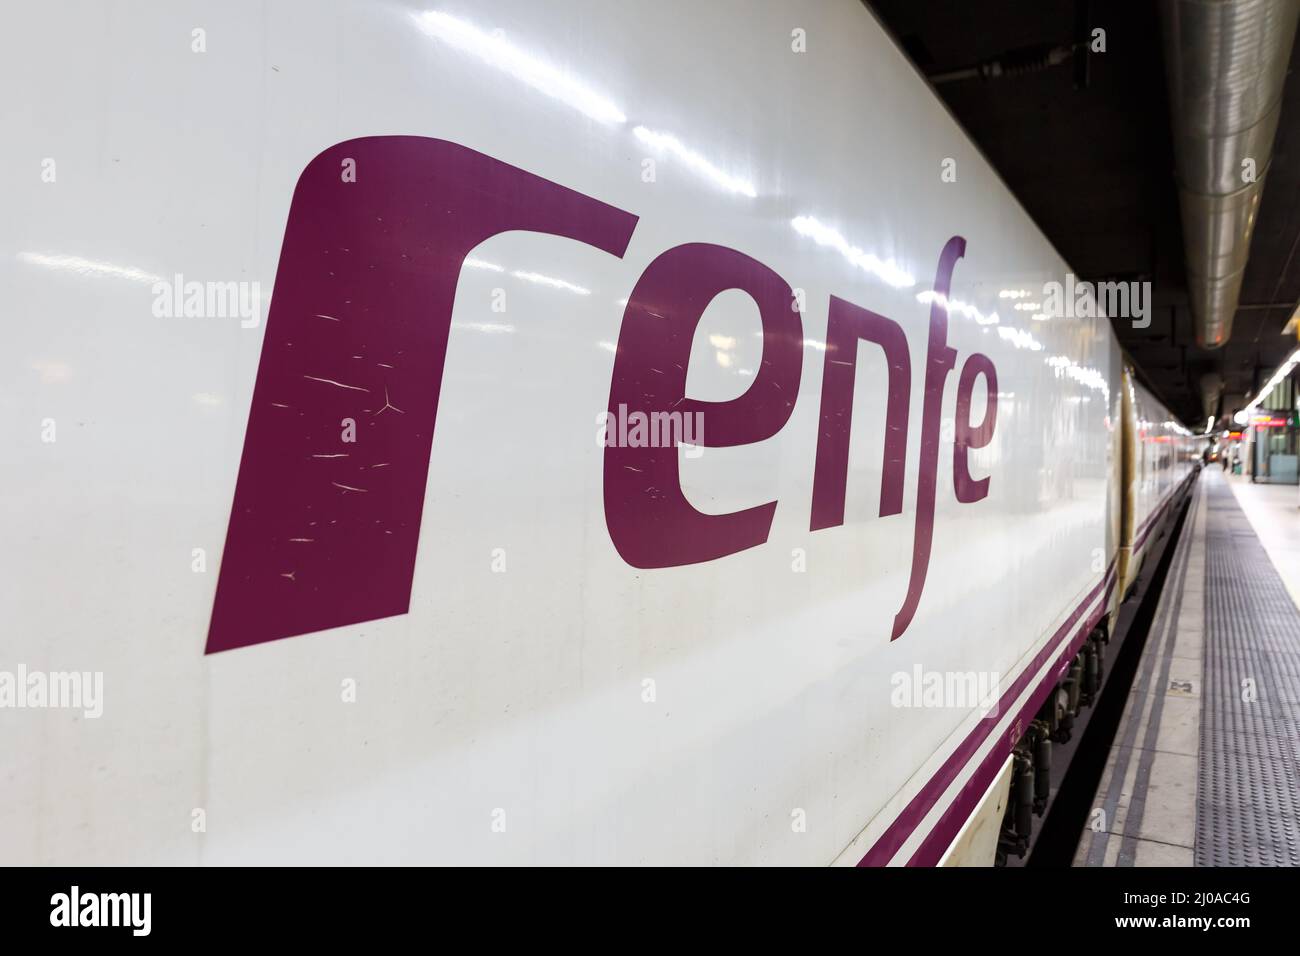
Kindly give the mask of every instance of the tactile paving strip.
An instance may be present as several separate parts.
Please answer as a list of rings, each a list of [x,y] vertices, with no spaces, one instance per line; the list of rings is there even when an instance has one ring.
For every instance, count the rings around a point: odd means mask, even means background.
[[[1194,862],[1199,866],[1300,866],[1300,614],[1230,488],[1223,482],[1204,483],[1208,508],[1206,532],[1205,647]]]

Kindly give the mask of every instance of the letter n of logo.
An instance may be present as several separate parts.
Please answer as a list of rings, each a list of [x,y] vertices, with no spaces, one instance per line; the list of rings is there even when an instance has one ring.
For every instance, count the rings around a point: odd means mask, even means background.
[[[341,142],[317,156],[302,173],[292,198],[257,375],[206,647],[209,653],[407,613],[453,303],[462,262],[475,246],[499,233],[521,229],[575,240],[622,258],[638,217],[457,144],[423,137],[383,136]],[[338,423],[348,417],[362,424],[363,433],[339,455]],[[367,171],[355,182],[341,183],[337,169],[347,156]]]

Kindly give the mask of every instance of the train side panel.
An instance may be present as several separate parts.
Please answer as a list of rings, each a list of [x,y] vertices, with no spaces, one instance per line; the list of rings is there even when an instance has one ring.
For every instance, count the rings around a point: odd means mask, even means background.
[[[0,106],[12,144],[0,161],[14,196],[0,225],[0,273],[14,314],[0,384],[12,485],[3,516],[4,657],[32,669],[103,674],[102,716],[46,709],[6,712],[0,858],[16,863],[937,863],[997,774],[1072,640],[1107,608],[1113,574],[1116,347],[1105,318],[1043,317],[1028,305],[1069,270],[893,43],[859,4],[817,4],[792,17],[780,4],[488,0],[452,5],[227,3],[205,11],[206,52],[192,49],[193,15],[166,3],[134,5],[116,17],[53,3],[16,6],[3,42],[2,75],[31,94]],[[767,428],[730,442],[725,413],[705,404],[702,447],[670,447],[686,508],[664,510],[673,485],[618,459],[604,422],[618,381],[643,402],[673,375],[697,403],[761,402]],[[248,318],[168,312],[188,282],[260,282],[270,308]],[[409,575],[406,612],[280,627],[285,607],[362,597]],[[460,259],[434,238],[444,203],[507,210],[530,225],[491,232]],[[266,596],[242,646],[207,654],[220,575]],[[444,362],[430,394],[433,309],[408,309],[432,274],[452,282]],[[761,530],[721,557],[672,563],[715,534],[708,517],[740,513]],[[1143,452],[1139,499],[1148,511],[1170,482],[1154,448]],[[232,502],[265,493],[283,509],[244,526]],[[299,482],[277,491],[260,455],[286,452]],[[354,561],[358,541],[376,558],[342,579],[313,571]],[[681,283],[643,284],[661,275],[698,277],[695,296],[666,303]],[[623,490],[628,533],[611,522],[610,486]],[[400,497],[413,523],[367,517]],[[681,347],[662,367],[646,357],[670,339]],[[388,535],[410,546],[408,567],[381,544]],[[58,159],[56,184],[36,174],[45,156]],[[818,54],[791,49],[796,26]]]
[[[1141,385],[1134,384],[1134,429],[1136,452],[1133,549],[1139,566],[1143,563],[1152,535],[1173,505],[1193,469],[1191,448],[1194,442],[1190,431],[1175,420],[1169,410]]]

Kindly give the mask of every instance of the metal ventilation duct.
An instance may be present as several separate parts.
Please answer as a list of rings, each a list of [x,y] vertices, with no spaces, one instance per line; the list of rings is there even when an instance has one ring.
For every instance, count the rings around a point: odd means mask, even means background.
[[[1197,341],[1202,348],[1218,348],[1228,340],[1238,301],[1251,238],[1279,118],[1284,80],[1300,12],[1300,0],[1162,0],[1162,21],[1173,128],[1175,164],[1185,242],[1188,282]],[[1254,182],[1244,180],[1247,160],[1253,162]]]

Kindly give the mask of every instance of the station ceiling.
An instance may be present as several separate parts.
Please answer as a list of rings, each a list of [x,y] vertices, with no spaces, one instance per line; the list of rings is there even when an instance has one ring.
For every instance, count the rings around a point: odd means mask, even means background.
[[[1149,328],[1136,329],[1129,320],[1115,321],[1115,331],[1149,386],[1191,427],[1204,427],[1203,377],[1217,373],[1223,377],[1223,405],[1214,412],[1229,415],[1243,405],[1297,346],[1295,333],[1282,334],[1300,298],[1300,57],[1293,52],[1272,163],[1269,169],[1232,336],[1222,349],[1207,351],[1197,347],[1188,300],[1157,3],[1114,0],[869,0],[868,5],[893,35],[1081,280],[1150,280],[1154,303]],[[1079,46],[1097,26],[1105,30],[1106,52],[1051,57],[1050,50]],[[962,74],[982,65],[991,76]]]

